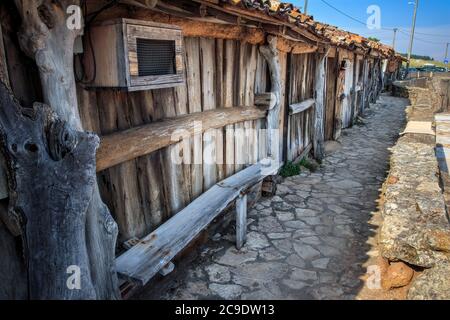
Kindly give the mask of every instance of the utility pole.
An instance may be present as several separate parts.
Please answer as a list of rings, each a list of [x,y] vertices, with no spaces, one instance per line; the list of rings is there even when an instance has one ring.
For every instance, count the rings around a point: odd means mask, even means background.
[[[398,30],[398,28],[394,28],[393,30],[394,32],[393,41],[393,45],[392,45],[395,52],[396,42],[396,38]]]
[[[415,0],[415,4],[414,2],[415,7],[414,8],[413,21],[411,33],[410,42],[408,53],[407,72],[408,74],[409,65],[410,67],[410,62],[413,46],[415,31],[416,22],[417,12],[419,1],[420,0]]]
[[[446,49],[445,53],[444,62],[445,64],[445,60],[446,62],[448,57],[448,53],[449,45],[450,43],[447,43],[446,45]]]
[[[308,4],[308,0],[305,0],[304,9],[304,14],[307,15]]]

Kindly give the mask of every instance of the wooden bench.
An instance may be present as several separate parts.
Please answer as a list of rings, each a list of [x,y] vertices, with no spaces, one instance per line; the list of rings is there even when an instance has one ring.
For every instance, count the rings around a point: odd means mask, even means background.
[[[268,176],[276,173],[279,167],[274,161],[265,159],[216,184],[192,202],[185,208],[141,240],[135,245],[116,259],[116,268],[119,276],[123,279],[144,285],[165,266],[170,265],[172,259],[184,248],[222,212],[227,206],[236,200],[236,246],[239,250],[244,244],[246,231],[247,197],[245,193],[248,189]]]

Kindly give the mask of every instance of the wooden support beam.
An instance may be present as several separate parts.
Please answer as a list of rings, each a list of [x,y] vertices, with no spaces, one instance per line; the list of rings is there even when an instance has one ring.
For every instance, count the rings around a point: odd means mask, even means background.
[[[103,15],[101,16],[101,20],[107,20],[119,17],[125,17],[133,19],[139,19],[152,21],[162,23],[175,25],[181,28],[184,37],[200,37],[235,40],[239,40],[253,44],[260,44],[265,42],[265,35],[263,30],[257,28],[238,25],[213,23],[204,21],[183,18],[163,13],[150,10],[140,10],[130,11],[126,10],[126,7],[118,7],[113,10],[108,11]]]
[[[155,7],[158,1],[159,0],[121,0],[118,2],[123,3],[129,5],[150,9]]]
[[[276,96],[271,92],[265,92],[267,93],[263,93],[255,94],[254,101],[255,105],[262,108],[266,110],[270,110],[275,107],[276,100]]]
[[[44,102],[50,106],[35,109],[35,114],[26,121],[20,111],[23,132],[18,123],[8,128],[10,132],[3,134],[4,142],[16,144],[20,150],[25,150],[25,146],[33,146],[32,152],[19,152],[28,157],[26,161],[14,151],[13,157],[18,163],[8,162],[10,173],[16,183],[10,183],[9,212],[17,214],[24,230],[22,234],[24,255],[28,273],[29,299],[119,299],[116,274],[113,269],[118,228],[107,207],[101,200],[96,179],[95,164],[95,151],[99,139],[91,133],[84,133],[78,107],[73,61],[73,50],[75,39],[83,33],[83,27],[68,26],[74,16],[70,9],[80,4],[80,0],[48,0],[32,1],[16,0],[15,3],[21,18],[21,26],[17,37],[25,54],[34,59],[39,71]],[[80,290],[73,290],[66,284],[68,264],[75,264],[80,271]],[[4,99],[10,95],[3,90]],[[15,122],[8,121],[9,127]],[[2,109],[7,112],[3,104]]]
[[[236,247],[239,251],[242,248],[246,240],[247,218],[247,196],[246,194],[242,195],[242,194],[237,198],[236,203]]]
[[[270,23],[270,24],[286,26],[288,29],[288,31],[292,30],[296,37],[299,35],[308,39],[315,42],[319,42],[322,40],[313,33],[305,28],[298,27],[291,23],[282,21],[275,18],[271,17],[264,13],[260,11],[254,10],[252,11],[243,9],[236,6],[226,4],[222,6],[214,6],[218,9],[225,10],[227,12],[234,13],[239,15],[248,19],[253,19],[262,22]],[[198,2],[204,3],[204,1],[195,0]]]
[[[311,143],[307,145],[297,158],[293,160],[293,163],[296,164],[300,163],[302,159],[304,159],[311,151],[313,147],[313,146]]]
[[[280,37],[277,44],[277,49],[282,52],[297,54],[302,54],[315,52],[318,50],[318,46],[316,45],[309,44],[304,42],[296,41],[291,40]]]
[[[260,47],[260,51],[266,61],[267,61],[270,73],[271,81],[271,92],[274,96],[276,98],[274,107],[270,110],[267,116],[268,141],[267,145],[268,149],[268,153],[274,161],[279,162],[281,161],[280,148],[280,136],[278,131],[280,125],[279,121],[280,117],[281,99],[281,68],[278,50],[277,47],[277,37],[269,36],[267,40],[268,44]]]
[[[313,141],[314,157],[319,160],[322,160],[324,156],[325,124],[326,96],[327,88],[326,89],[327,79],[327,73],[326,75],[328,55],[330,51],[329,49],[325,54],[317,54],[316,61],[316,77],[316,84],[315,89],[316,103],[314,113],[314,126]]]
[[[254,107],[235,107],[233,108],[222,108],[189,114],[167,119],[163,121],[157,122],[104,136],[101,139],[100,147],[97,153],[97,172],[113,166],[153,152],[160,149],[181,141],[187,137],[202,133],[210,129],[217,129],[235,123],[264,118],[267,112]]]
[[[308,99],[300,103],[292,104],[289,107],[289,111],[290,115],[292,115],[300,113],[305,111],[312,107],[315,103],[315,100],[313,99]]]

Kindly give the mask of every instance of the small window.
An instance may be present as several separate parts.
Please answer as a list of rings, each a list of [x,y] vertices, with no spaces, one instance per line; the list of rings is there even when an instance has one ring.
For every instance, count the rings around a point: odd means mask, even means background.
[[[173,87],[185,84],[183,38],[182,29],[178,26],[147,21],[120,18],[93,23],[89,31],[91,36],[94,55],[88,53],[86,65],[88,74],[96,74],[95,78],[91,85],[92,87],[107,88],[118,88],[129,91],[147,90]]]
[[[139,76],[148,76],[171,75],[176,74],[175,61],[175,41],[165,40],[160,40],[137,38],[136,41],[137,48],[138,70]]]

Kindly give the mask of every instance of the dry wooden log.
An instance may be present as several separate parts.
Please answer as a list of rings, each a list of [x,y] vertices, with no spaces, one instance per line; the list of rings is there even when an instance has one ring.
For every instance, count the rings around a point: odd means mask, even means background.
[[[264,42],[265,38],[264,32],[260,29],[251,27],[235,25],[223,24],[209,22],[183,18],[149,10],[135,10],[131,12],[125,8],[118,7],[114,10],[111,10],[100,17],[99,19],[109,19],[115,17],[126,17],[134,19],[140,19],[175,25],[181,27],[184,37],[200,37],[220,39],[239,40],[253,44],[259,44]]]
[[[33,110],[22,109],[3,83],[0,86],[0,128],[3,152],[6,160],[9,186],[10,190],[9,207],[10,217],[22,231],[29,278],[29,294],[31,299],[90,299],[98,297],[91,278],[90,258],[87,251],[85,227],[88,207],[92,199],[95,182],[95,152],[100,140],[93,134],[78,132],[62,121],[46,105],[36,104]],[[72,265],[80,269],[80,290],[70,289],[67,284],[69,270]]]
[[[318,50],[318,46],[303,42],[291,40],[280,37],[278,40],[277,46],[278,50],[283,52],[295,54],[302,54],[315,52]]]
[[[190,136],[204,132],[210,129],[215,129],[243,121],[260,119],[265,117],[266,112],[255,107],[236,107],[232,108],[227,108],[217,109],[180,116],[162,121],[138,127],[105,136],[101,138],[101,145],[97,153],[97,172],[123,162],[145,155],[180,141]]]
[[[239,251],[242,248],[246,240],[247,220],[247,195],[245,194],[243,195],[239,195],[236,201],[236,247]]]
[[[39,197],[34,194],[29,197],[49,201],[47,207],[39,213],[43,220],[52,218],[42,214],[45,212],[53,214],[52,210],[64,213],[64,208],[77,210],[72,225],[70,219],[64,220],[65,224],[55,224],[52,231],[64,237],[68,230],[74,234],[60,240],[69,240],[74,242],[65,244],[57,239],[50,241],[48,250],[45,243],[32,239],[32,243],[39,247],[42,255],[64,248],[60,259],[79,256],[83,260],[64,261],[80,265],[87,278],[83,277],[83,282],[87,282],[81,291],[68,293],[59,282],[50,283],[51,279],[60,281],[61,274],[50,274],[62,271],[53,267],[44,268],[45,264],[30,271],[30,280],[33,286],[41,284],[42,288],[30,288],[33,297],[38,298],[49,297],[56,298],[87,298],[110,299],[119,298],[117,276],[114,270],[115,246],[117,235],[117,226],[100,197],[96,180],[95,169],[87,171],[83,161],[75,159],[71,154],[70,159],[79,161],[71,167],[63,167],[65,171],[58,169],[42,178],[42,182],[52,178],[55,186],[66,183],[67,188],[61,192],[55,190],[46,199],[47,190],[43,190]],[[58,116],[66,129],[55,132],[60,134],[82,129],[78,107],[73,67],[73,48],[75,38],[82,34],[83,28],[76,26],[69,28],[67,23],[69,6],[80,4],[77,0],[42,0],[36,1],[14,0],[23,20],[19,35],[19,40],[23,51],[32,58],[34,58],[39,69],[44,100]],[[79,133],[72,133],[72,137],[80,137],[89,141],[75,148],[58,149],[58,144],[54,143],[56,152],[82,151],[84,145],[84,155],[87,167],[91,163],[89,157],[95,154],[95,138]],[[63,197],[65,192],[70,196],[66,199],[71,199],[72,191],[74,196],[79,194],[78,203],[70,204],[54,195]],[[37,179],[35,184],[29,181],[27,193],[33,190],[30,186],[40,186]],[[86,186],[81,185],[75,189],[80,178],[86,180]],[[64,160],[53,164],[49,160],[48,169],[53,165],[61,166]],[[33,221],[28,220],[27,227],[36,228],[40,225],[32,226]],[[72,186],[65,178],[73,177]],[[32,125],[28,123],[25,129],[32,129]],[[79,173],[80,177],[74,177],[72,173]],[[89,206],[85,213],[83,205]],[[42,110],[36,114],[46,114]],[[50,221],[47,226],[51,226],[54,221]],[[40,170],[35,177],[40,176]],[[38,128],[35,124],[33,131]],[[89,197],[84,193],[90,192]],[[27,230],[28,241],[30,235]],[[90,176],[84,177],[82,173]],[[42,148],[43,144],[36,147]]]
[[[300,103],[291,104],[289,107],[289,113],[292,115],[300,113],[305,111],[314,106],[315,102],[315,100],[313,99],[308,99]]]
[[[267,45],[260,47],[260,51],[266,60],[270,71],[271,79],[271,93],[274,95],[275,101],[273,108],[269,110],[267,118],[268,139],[267,144],[269,154],[273,160],[280,162],[280,157],[279,142],[280,136],[278,131],[280,123],[279,124],[281,97],[281,76],[280,63],[278,55],[277,42],[277,38],[272,36],[268,36],[267,41]]]
[[[324,127],[325,117],[326,87],[327,80],[326,79],[326,68],[327,56],[329,51],[323,55],[324,54],[317,54],[316,63],[316,81],[315,92],[316,100],[314,114],[314,132],[313,141],[314,157],[319,160],[323,160],[324,154],[325,128]]]
[[[159,0],[122,0],[119,2],[126,4],[143,8],[150,9],[155,7],[158,1]]]
[[[276,99],[275,95],[271,92],[266,92],[268,93],[263,93],[255,94],[254,98],[255,102],[254,102],[257,107],[261,107],[266,110],[269,110],[274,108],[275,107]]]

